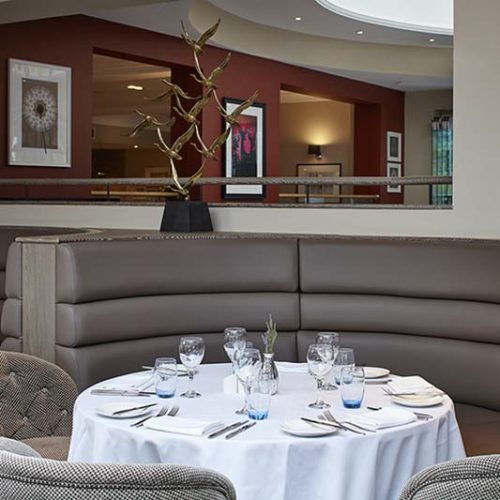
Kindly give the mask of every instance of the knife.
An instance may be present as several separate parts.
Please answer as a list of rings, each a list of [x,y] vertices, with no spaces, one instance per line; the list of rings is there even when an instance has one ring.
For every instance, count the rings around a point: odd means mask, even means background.
[[[93,395],[109,395],[132,396],[148,396],[156,394],[153,392],[140,391],[122,390],[99,389],[92,389],[90,393]]]
[[[324,421],[317,420],[304,417],[301,417],[301,421],[302,420],[306,422],[321,425],[323,425],[336,428],[341,428],[341,426],[333,423],[332,422]]]
[[[157,405],[157,403],[153,403],[151,404],[143,405],[124,409],[115,411],[110,414],[113,415],[117,415],[133,411],[138,410],[140,410],[152,407]]]
[[[249,429],[255,425],[256,425],[257,422],[251,422],[230,433],[225,436],[225,439],[230,439],[235,436],[242,432]]]
[[[324,425],[332,427],[349,431],[358,434],[363,435],[367,435],[363,432],[359,430],[353,429],[343,424],[335,424],[337,423],[327,421],[310,419],[305,417],[301,417],[301,421],[302,420],[306,422],[320,425]],[[375,432],[369,430],[365,429],[365,431],[370,432]]]
[[[219,436],[226,432],[233,430],[248,422],[248,420],[243,421],[237,422],[228,426],[227,426],[220,430],[212,433],[207,436],[208,439],[214,438]]]

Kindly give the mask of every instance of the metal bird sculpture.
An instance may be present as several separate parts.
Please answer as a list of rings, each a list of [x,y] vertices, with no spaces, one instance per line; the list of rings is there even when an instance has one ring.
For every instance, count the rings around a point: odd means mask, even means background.
[[[226,113],[223,108],[219,106],[220,111],[223,117],[226,122],[232,125],[238,123],[238,120],[243,111],[250,107],[255,101],[257,97],[259,92],[257,90],[252,96],[238,106],[229,114]]]
[[[228,53],[225,58],[223,62],[212,71],[209,77],[206,77],[202,70],[197,57],[195,57],[195,65],[196,71],[198,75],[191,75],[195,80],[206,88],[215,90],[216,86],[215,82],[217,78],[221,75],[229,63],[231,58],[231,53]]]
[[[186,122],[190,123],[194,123],[198,124],[199,122],[197,118],[198,115],[209,102],[211,97],[212,90],[209,90],[206,95],[205,95],[196,102],[189,111],[186,111],[179,99],[177,97],[177,108],[175,105],[173,108],[176,113],[183,118]]]
[[[192,48],[194,53],[198,54],[202,53],[205,45],[210,38],[215,35],[217,31],[220,24],[220,17],[217,22],[211,27],[202,34],[198,40],[194,40],[188,33],[183,22],[181,20],[181,25],[183,31],[181,35],[184,41]]]
[[[163,101],[172,95],[188,100],[196,100],[201,96],[193,97],[189,95],[178,85],[173,83],[165,79],[161,79],[162,83],[166,85],[168,88],[166,91],[155,97],[151,98],[146,98],[146,100],[154,102],[159,102]]]
[[[144,131],[148,127],[155,126],[158,140],[154,145],[168,158],[173,183],[164,187],[165,190],[175,193],[181,199],[188,200],[190,196],[190,190],[203,174],[205,165],[208,160],[216,159],[215,153],[227,140],[231,131],[232,125],[236,124],[242,113],[252,105],[257,97],[257,92],[241,104],[230,113],[226,113],[217,94],[216,80],[220,77],[230,62],[231,54],[228,53],[222,63],[218,66],[207,76],[202,70],[199,57],[208,41],[216,33],[221,20],[207,30],[196,40],[190,36],[182,22],[182,39],[192,48],[195,72],[192,76],[201,86],[200,96],[195,97],[191,96],[180,86],[166,79],[160,80],[168,88],[158,96],[145,99],[151,102],[162,102],[170,98],[175,99],[172,109],[189,127],[169,146],[162,129],[167,126],[172,127],[176,117],[162,123],[157,117],[137,111],[135,112],[143,119],[126,135],[133,137]],[[224,120],[225,128],[223,132],[212,140],[209,147],[202,137],[200,127],[200,116],[205,107],[211,102],[212,98],[215,102],[216,108]],[[176,163],[183,160],[181,153],[188,141],[201,156],[201,164],[197,171],[186,180],[180,179]],[[186,101],[195,101],[187,110]]]
[[[198,141],[201,147],[200,147],[195,143],[190,143],[204,158],[209,159],[216,159],[215,152],[218,148],[222,146],[227,139],[231,131],[231,127],[226,127],[224,133],[216,138],[208,148],[202,139],[202,138],[198,136]]]
[[[148,127],[152,126],[163,127],[171,127],[175,121],[175,117],[173,117],[169,120],[165,122],[160,122],[155,116],[145,114],[138,110],[134,110],[134,112],[143,118],[130,132],[123,135],[129,137],[134,137]]]

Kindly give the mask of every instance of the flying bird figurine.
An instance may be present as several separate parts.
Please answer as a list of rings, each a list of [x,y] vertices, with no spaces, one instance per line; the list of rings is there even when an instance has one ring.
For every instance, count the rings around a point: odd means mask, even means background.
[[[202,34],[198,40],[195,40],[191,38],[186,29],[183,22],[181,20],[181,25],[183,31],[181,35],[184,41],[192,48],[194,53],[198,54],[202,53],[205,45],[210,38],[217,32],[220,22],[220,17],[217,22],[211,27]]]

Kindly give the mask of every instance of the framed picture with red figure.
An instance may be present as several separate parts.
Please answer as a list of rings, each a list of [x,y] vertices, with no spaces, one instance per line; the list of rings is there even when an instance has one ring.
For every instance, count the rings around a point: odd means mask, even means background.
[[[228,177],[264,177],[265,173],[265,103],[252,103],[254,104],[242,112],[237,123],[231,125],[231,130],[223,150],[223,176]],[[261,185],[235,185],[223,185],[223,197],[244,199],[263,198],[265,194],[265,187]],[[231,114],[243,101],[235,99],[224,98],[223,103],[225,114]]]

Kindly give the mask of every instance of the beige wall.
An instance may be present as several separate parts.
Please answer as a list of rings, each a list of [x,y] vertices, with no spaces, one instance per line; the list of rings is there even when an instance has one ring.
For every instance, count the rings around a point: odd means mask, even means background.
[[[343,176],[352,175],[353,143],[353,105],[336,101],[321,101],[318,102],[282,103],[280,107],[280,175],[287,176],[297,176],[296,164],[301,163],[341,163]],[[323,157],[320,161],[307,154],[307,144],[318,144],[322,146]],[[280,190],[292,192],[296,190],[293,186],[284,187]]]
[[[453,106],[453,94],[452,90],[406,92],[405,98],[405,176],[431,175],[432,167],[432,143],[431,122],[435,115],[436,110],[451,110]],[[405,204],[429,204],[429,188],[425,185],[405,188]]]

